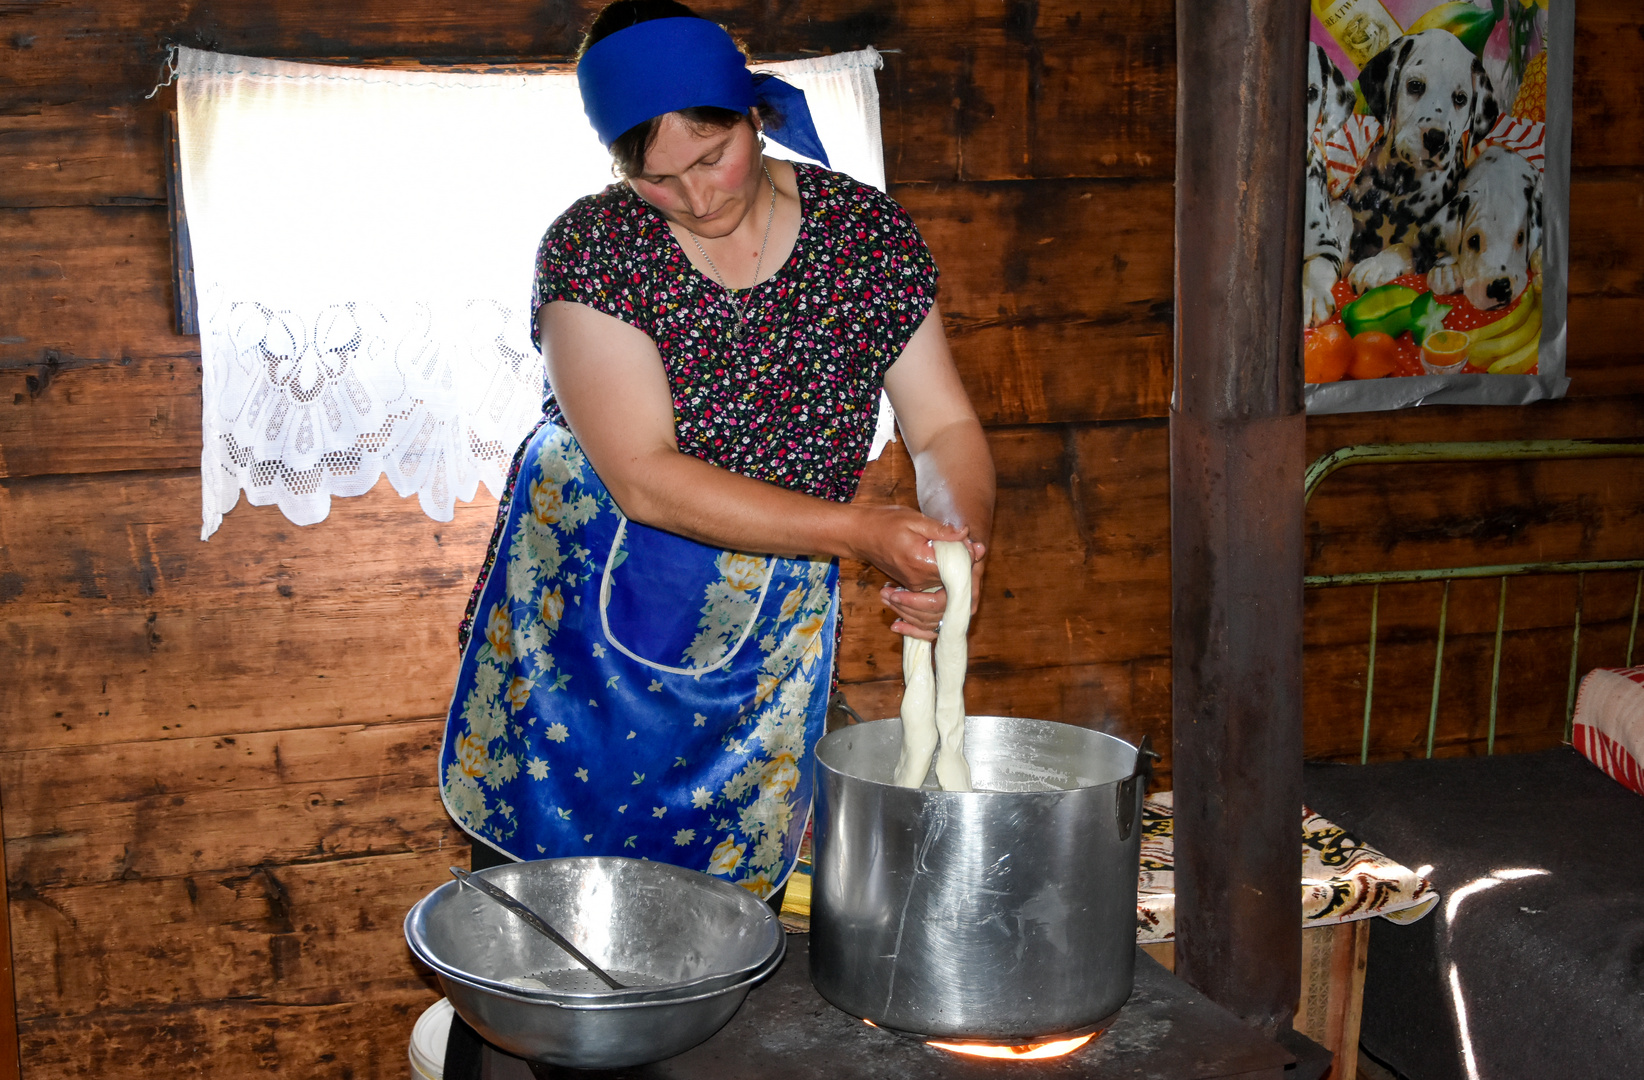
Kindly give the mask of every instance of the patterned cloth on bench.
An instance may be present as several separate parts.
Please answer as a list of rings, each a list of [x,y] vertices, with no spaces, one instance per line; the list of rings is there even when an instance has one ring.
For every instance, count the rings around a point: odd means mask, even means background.
[[[1327,925],[1378,916],[1402,923],[1414,922],[1428,913],[1440,898],[1429,881],[1304,807],[1301,825],[1303,856],[1300,890],[1304,927]],[[1174,940],[1173,792],[1163,792],[1146,798],[1143,811],[1143,831],[1137,913],[1138,942],[1148,944]]]

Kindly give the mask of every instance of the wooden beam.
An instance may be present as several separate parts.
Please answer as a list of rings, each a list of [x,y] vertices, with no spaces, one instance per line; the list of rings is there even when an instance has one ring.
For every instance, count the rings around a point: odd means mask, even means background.
[[[1299,284],[1306,8],[1283,0],[1177,0],[1176,310],[1177,380],[1171,423],[1173,736],[1176,803],[1177,971],[1206,995],[1269,1034],[1290,1027],[1300,989],[1297,826],[1301,807],[1303,500],[1305,418],[1301,403]]]
[[[21,1072],[16,1003],[16,995],[8,895],[8,875],[3,872],[6,866],[3,841],[0,841],[0,1080],[20,1080]],[[0,819],[0,837],[4,837],[4,823]]]

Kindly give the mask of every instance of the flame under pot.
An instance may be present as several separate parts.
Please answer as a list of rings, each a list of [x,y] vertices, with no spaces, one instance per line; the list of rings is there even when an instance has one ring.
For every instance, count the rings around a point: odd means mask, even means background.
[[[1112,736],[1064,724],[1020,718],[968,717],[965,750],[976,791],[899,788],[890,782],[902,738],[899,719],[855,725],[828,734],[818,745],[811,940],[812,979],[819,992],[840,1009],[903,1033],[1019,1044],[1103,1027],[1128,999],[1133,982],[1142,781],[1137,748]]]

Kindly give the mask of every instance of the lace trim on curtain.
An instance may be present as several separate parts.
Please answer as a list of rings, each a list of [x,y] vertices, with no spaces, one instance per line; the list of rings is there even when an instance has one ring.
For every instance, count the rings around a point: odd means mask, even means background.
[[[276,505],[297,525],[314,524],[328,516],[331,496],[363,495],[384,475],[403,498],[415,494],[423,510],[435,520],[451,520],[456,500],[471,501],[481,481],[496,495],[520,437],[540,415],[542,360],[525,337],[526,313],[489,300],[407,302],[399,305],[353,301],[334,302],[305,314],[251,300],[225,298],[217,288],[202,288],[203,346],[219,359],[207,397],[202,463],[207,538],[244,491],[250,505]]]

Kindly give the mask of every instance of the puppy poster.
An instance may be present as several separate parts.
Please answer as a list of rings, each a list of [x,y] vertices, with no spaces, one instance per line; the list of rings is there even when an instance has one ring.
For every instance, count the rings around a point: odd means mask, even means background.
[[[1303,354],[1308,412],[1320,413],[1402,408],[1420,404],[1521,403],[1564,394],[1565,301],[1573,0],[1313,0],[1308,61],[1305,209],[1302,278]]]

